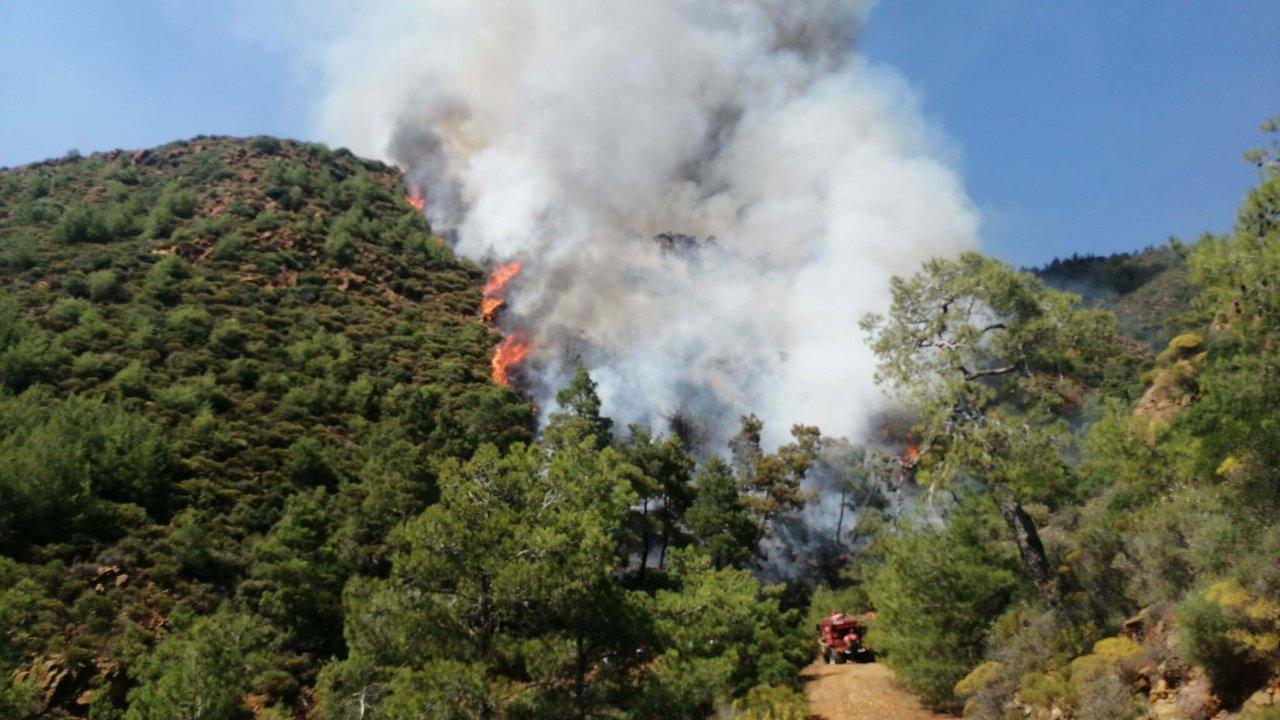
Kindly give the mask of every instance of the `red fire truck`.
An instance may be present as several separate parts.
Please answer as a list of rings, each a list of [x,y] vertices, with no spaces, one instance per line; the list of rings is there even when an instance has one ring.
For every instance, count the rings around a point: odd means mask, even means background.
[[[862,645],[866,629],[863,619],[857,618],[834,611],[817,626],[819,650],[827,664],[843,663],[851,659],[857,662],[871,662],[874,658],[873,653]]]

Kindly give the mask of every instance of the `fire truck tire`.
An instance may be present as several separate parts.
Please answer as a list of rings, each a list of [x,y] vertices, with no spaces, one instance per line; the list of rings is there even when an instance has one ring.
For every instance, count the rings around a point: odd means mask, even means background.
[[[848,656],[844,653],[835,653],[835,660],[836,664],[844,664],[848,661]]]

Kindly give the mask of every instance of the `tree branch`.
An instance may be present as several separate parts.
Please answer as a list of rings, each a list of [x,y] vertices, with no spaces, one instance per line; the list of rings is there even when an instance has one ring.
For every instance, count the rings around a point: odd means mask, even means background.
[[[971,381],[986,377],[1002,375],[1013,372],[1019,368],[1015,365],[1009,365],[1003,367],[971,371],[963,366],[957,366],[955,369],[963,375],[965,381]]]

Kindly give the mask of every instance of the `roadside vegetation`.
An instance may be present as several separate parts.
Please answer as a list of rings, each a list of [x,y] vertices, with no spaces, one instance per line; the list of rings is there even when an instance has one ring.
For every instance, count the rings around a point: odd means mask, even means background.
[[[978,255],[927,263],[918,276],[897,280],[890,312],[868,321],[886,383],[918,413],[922,448],[914,479],[925,486],[951,489],[927,514],[899,517],[876,539],[878,559],[866,570],[868,600],[879,612],[872,639],[907,685],[935,706],[983,719],[1026,717],[1118,718],[1159,717],[1204,718],[1243,707],[1246,717],[1266,717],[1280,667],[1280,381],[1277,347],[1280,337],[1280,179],[1273,147],[1250,154],[1261,175],[1241,206],[1234,233],[1167,250],[1187,271],[1192,301],[1165,315],[1173,337],[1152,357],[1124,342],[1110,313],[1087,308],[1077,300]],[[1127,276],[1134,263],[1127,257],[1103,264],[1101,277]],[[1042,275],[1053,280],[1088,260],[1052,264]]]

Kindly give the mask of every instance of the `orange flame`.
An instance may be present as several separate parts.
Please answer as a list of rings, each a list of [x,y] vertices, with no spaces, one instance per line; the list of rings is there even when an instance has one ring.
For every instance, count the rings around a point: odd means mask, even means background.
[[[404,198],[405,202],[417,212],[422,213],[425,209],[425,198],[420,187],[411,180],[407,182],[407,192]]]
[[[919,446],[916,444],[908,444],[905,449],[902,459],[902,465],[907,468],[915,467],[919,460]]]
[[[491,274],[482,291],[483,296],[481,305],[482,317],[487,322],[492,322],[500,308],[505,304],[506,288],[507,284],[521,272],[522,266],[521,262],[515,261],[498,266]]]
[[[492,371],[492,378],[496,383],[505,387],[510,385],[511,373],[522,363],[529,353],[530,347],[527,337],[522,333],[517,331],[505,336],[496,349],[491,363]]]

